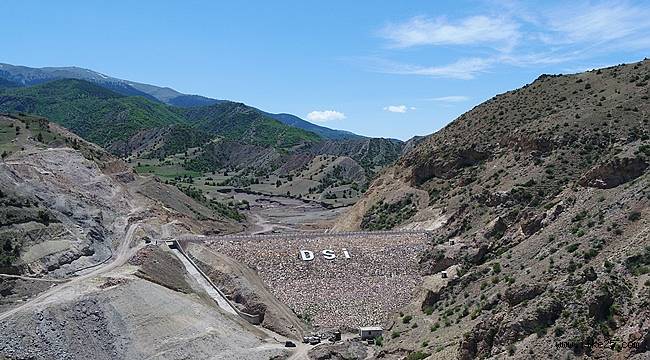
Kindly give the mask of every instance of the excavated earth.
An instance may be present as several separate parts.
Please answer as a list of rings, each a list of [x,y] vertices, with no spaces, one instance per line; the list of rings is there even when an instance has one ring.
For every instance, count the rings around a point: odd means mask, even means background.
[[[187,276],[181,264],[160,241],[184,233],[216,233],[240,231],[243,225],[226,219],[172,187],[155,181],[140,178],[123,163],[96,146],[43,119],[21,116],[0,116],[0,124],[13,133],[18,126],[20,130],[10,143],[0,143],[11,151],[0,163],[0,232],[2,268],[0,272],[0,359],[188,359],[255,359],[286,358],[289,353],[275,336],[221,310],[193,279]]]

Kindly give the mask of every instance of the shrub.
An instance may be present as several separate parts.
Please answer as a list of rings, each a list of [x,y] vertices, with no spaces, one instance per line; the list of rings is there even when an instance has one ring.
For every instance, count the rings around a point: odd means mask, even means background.
[[[501,267],[500,263],[496,262],[492,264],[492,269],[495,274],[499,274],[501,271]]]
[[[412,316],[411,315],[407,315],[402,318],[402,322],[405,324],[407,324],[412,320]]]
[[[650,273],[650,246],[646,247],[644,252],[627,258],[625,262],[625,265],[628,271],[637,276],[645,274]]]
[[[630,213],[628,217],[628,220],[633,221],[638,221],[641,217],[641,213],[637,211],[634,211]]]
[[[431,354],[424,352],[420,351],[410,352],[409,355],[404,359],[407,360],[421,360],[429,357],[430,355]]]
[[[568,246],[567,247],[567,252],[572,253],[576,251],[578,249],[579,245],[578,243],[575,243]]]
[[[378,346],[383,346],[383,337],[381,336],[379,336],[374,339],[374,343]]]

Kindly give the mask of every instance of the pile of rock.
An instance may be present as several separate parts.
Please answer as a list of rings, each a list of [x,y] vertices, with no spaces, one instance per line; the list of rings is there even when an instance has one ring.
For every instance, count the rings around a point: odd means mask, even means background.
[[[426,234],[386,234],[343,234],[339,236],[307,235],[303,237],[287,236],[286,238],[277,236],[216,240],[209,243],[211,249],[230,256],[256,270],[261,278],[277,298],[314,325],[322,328],[341,327],[354,328],[358,326],[384,323],[391,314],[410,302],[422,280],[418,270],[418,256],[426,248]],[[310,250],[314,256],[312,260],[302,260],[300,250]],[[334,255],[328,259],[323,250],[331,250]]]

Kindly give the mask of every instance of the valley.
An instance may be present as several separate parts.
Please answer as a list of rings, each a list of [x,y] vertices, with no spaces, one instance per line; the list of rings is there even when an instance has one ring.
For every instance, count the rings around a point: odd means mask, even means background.
[[[644,359],[650,350],[650,234],[649,229],[650,169],[649,95],[650,61],[645,61],[568,75],[542,75],[529,84],[485,101],[433,134],[410,141],[366,137],[308,124],[289,114],[271,114],[240,103],[181,94],[137,84],[81,77],[75,69],[59,70],[57,78],[48,78],[48,71],[13,69],[0,91],[0,359],[148,358],[153,359],[312,359],[349,358],[372,359],[623,358]],[[381,333],[361,341],[359,327],[381,328]]]

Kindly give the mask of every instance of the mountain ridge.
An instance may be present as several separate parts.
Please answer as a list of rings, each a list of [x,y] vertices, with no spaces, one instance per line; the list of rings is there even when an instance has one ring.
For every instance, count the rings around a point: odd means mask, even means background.
[[[168,105],[184,108],[190,108],[214,105],[229,100],[220,100],[194,94],[184,94],[169,87],[164,87],[115,78],[92,70],[78,67],[50,67],[36,68],[0,63],[0,78],[8,81],[14,85],[31,86],[54,80],[69,79],[78,79],[91,82],[123,95],[130,96],[141,96],[154,101],[158,101]],[[319,125],[313,124],[294,115],[281,113],[277,114],[268,113],[256,108],[256,110],[287,125],[313,132],[325,138],[337,139],[362,137],[347,131],[331,129]],[[0,83],[0,89],[4,85]]]
[[[650,101],[650,60],[569,75],[543,75],[524,87],[500,94],[465,113],[440,130],[420,140],[392,166],[384,169],[357,203],[335,223],[334,230],[418,229],[431,231],[432,240],[428,250],[420,255],[420,271],[427,281],[411,305],[394,317],[391,338],[385,338],[380,356],[421,352],[441,358],[488,359],[512,356],[519,358],[560,358],[585,354],[597,358],[622,357],[640,359],[650,348],[650,328],[647,324],[650,262],[650,176]],[[628,348],[596,346],[630,340],[640,346]],[[574,344],[568,350],[557,345],[564,343]]]

